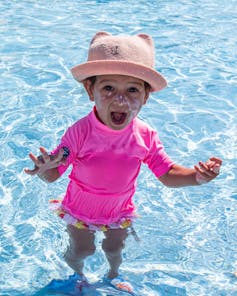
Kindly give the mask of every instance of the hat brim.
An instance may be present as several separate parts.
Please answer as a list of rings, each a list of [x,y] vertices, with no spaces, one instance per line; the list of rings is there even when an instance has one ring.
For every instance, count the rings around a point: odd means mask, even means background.
[[[71,69],[71,71],[73,76],[77,81],[81,82],[87,78],[94,76],[103,75],[123,75],[135,77],[144,81],[148,83],[151,87],[151,91],[154,92],[159,91],[166,87],[167,83],[164,77],[160,73],[156,71],[152,68],[147,67],[142,64],[135,63],[119,60],[98,60],[94,61],[90,61],[76,66]]]

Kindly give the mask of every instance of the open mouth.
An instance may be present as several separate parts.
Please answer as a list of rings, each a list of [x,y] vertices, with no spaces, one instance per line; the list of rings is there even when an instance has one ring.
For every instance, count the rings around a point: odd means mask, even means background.
[[[113,123],[117,125],[120,125],[124,123],[126,119],[127,115],[127,113],[123,112],[111,112],[111,118]]]

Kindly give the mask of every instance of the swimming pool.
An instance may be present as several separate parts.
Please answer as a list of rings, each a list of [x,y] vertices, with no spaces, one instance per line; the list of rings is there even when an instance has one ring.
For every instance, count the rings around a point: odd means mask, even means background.
[[[92,35],[100,29],[116,34],[135,34],[143,32],[153,35],[156,46],[156,66],[169,81],[169,87],[160,93],[152,95],[140,116],[157,129],[169,155],[177,162],[190,166],[213,155],[223,158],[224,163],[221,175],[213,182],[207,185],[193,188],[167,189],[157,182],[146,167],[142,167],[135,199],[141,218],[137,220],[135,227],[141,239],[140,245],[130,237],[124,254],[127,262],[123,264],[122,270],[134,283],[138,283],[142,295],[237,296],[237,279],[233,274],[237,269],[237,188],[236,184],[237,166],[237,39],[236,34],[237,8],[236,1],[171,1],[75,1],[0,1],[2,15],[0,21],[1,34],[0,131],[0,238],[0,294],[6,296],[32,295],[54,278],[66,278],[71,272],[64,262],[62,256],[67,241],[63,223],[48,210],[48,200],[64,192],[67,181],[66,176],[55,184],[47,185],[35,178],[29,178],[23,172],[23,168],[30,165],[27,155],[30,151],[37,153],[40,144],[51,150],[57,142],[67,126],[90,111],[91,105],[81,87],[72,79],[69,68],[85,60],[87,47]],[[102,277],[107,268],[100,246],[95,256],[88,259],[87,274],[92,281]],[[98,234],[98,246],[101,238]]]

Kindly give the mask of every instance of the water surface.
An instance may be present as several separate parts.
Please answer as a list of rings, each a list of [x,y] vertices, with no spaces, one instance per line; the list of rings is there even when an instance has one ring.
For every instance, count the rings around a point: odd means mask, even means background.
[[[142,295],[237,296],[237,279],[232,275],[237,269],[237,220],[236,216],[237,196],[236,178],[237,172],[237,95],[237,40],[236,35],[237,9],[236,1],[141,1],[67,1],[0,1],[1,16],[0,23],[1,36],[0,129],[0,279],[1,295],[8,296],[32,295],[54,278],[65,278],[72,273],[64,262],[63,255],[67,242],[64,224],[48,211],[48,200],[64,192],[67,182],[66,175],[56,183],[47,185],[36,178],[30,178],[23,173],[23,168],[31,165],[27,155],[31,151],[37,154],[40,144],[50,150],[56,145],[66,128],[76,120],[89,112],[92,106],[81,86],[71,78],[70,68],[86,59],[89,42],[95,31],[102,30],[117,34],[135,34],[143,32],[153,35],[156,47],[156,68],[169,80],[169,87],[157,94],[153,94],[139,116],[157,129],[169,155],[178,163],[191,166],[214,155],[223,158],[223,168],[220,176],[213,182],[207,185],[193,188],[171,189],[164,188],[144,165],[140,175],[135,200],[141,219],[137,220],[135,227],[142,241],[139,245],[130,236],[124,254],[125,260],[121,270],[133,283],[137,283]],[[92,282],[102,278],[108,268],[100,247],[101,234],[97,239],[98,247],[95,257],[88,258],[86,272]]]

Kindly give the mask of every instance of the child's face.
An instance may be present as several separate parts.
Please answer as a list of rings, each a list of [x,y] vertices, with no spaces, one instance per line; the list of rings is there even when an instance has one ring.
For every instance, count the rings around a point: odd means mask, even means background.
[[[97,116],[100,121],[112,129],[116,130],[120,130],[126,127],[136,116],[139,112],[141,108],[146,102],[148,98],[149,94],[149,89],[145,88],[145,84],[142,80],[132,77],[120,75],[102,75],[96,77],[96,81],[93,85],[91,81],[87,80],[84,85],[88,93],[91,100],[95,102],[97,112]]]

